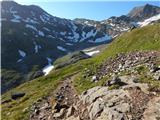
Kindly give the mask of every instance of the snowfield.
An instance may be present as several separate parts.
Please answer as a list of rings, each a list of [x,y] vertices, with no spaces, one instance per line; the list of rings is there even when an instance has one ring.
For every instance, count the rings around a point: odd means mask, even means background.
[[[51,59],[47,57],[46,59],[48,60],[48,65],[43,68],[42,70],[45,76],[49,74],[50,72],[54,67],[51,63],[53,61]]]
[[[147,25],[151,23],[152,22],[156,21],[160,19],[160,14],[157,15],[152,17],[143,21],[144,22],[138,22],[138,24],[142,27]]]

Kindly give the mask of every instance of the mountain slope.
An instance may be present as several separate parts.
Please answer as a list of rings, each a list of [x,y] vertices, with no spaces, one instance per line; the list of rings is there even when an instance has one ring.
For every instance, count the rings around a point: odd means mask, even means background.
[[[3,74],[2,84],[3,82],[2,88],[2,92],[3,92],[24,82],[25,81],[30,80],[43,75],[42,69],[49,64],[54,61],[59,57],[67,54],[73,51],[80,50],[88,47],[110,42],[111,38],[105,33],[96,29],[95,27],[86,25],[78,24],[73,21],[52,16],[39,7],[34,5],[28,6],[18,4],[12,1],[2,1],[2,20],[1,18],[2,24],[2,67],[3,71],[2,76]],[[17,75],[16,74],[20,75],[20,79],[15,79],[13,74]],[[9,73],[6,77],[8,71],[14,71],[11,76]],[[11,78],[13,80],[11,83]]]
[[[47,74],[49,69],[50,71],[53,67],[52,64],[56,59],[74,51],[81,50],[88,47],[111,42],[112,39],[125,32],[131,29],[133,25],[137,25],[137,21],[126,15],[123,15],[119,17],[112,17],[106,20],[101,21],[97,21],[85,19],[78,19],[72,20],[64,19],[53,16],[49,14],[39,7],[34,5],[27,6],[25,5],[21,5],[12,1],[1,1],[2,9],[2,13],[1,17],[2,25],[2,83],[2,92],[9,90],[9,89],[25,82],[33,79]],[[159,13],[159,7],[147,7],[147,10],[156,11],[150,15],[146,15],[145,18],[148,18],[155,15]],[[145,14],[142,10],[141,14]]]
[[[96,57],[90,59],[79,61],[79,62],[61,69],[56,70],[52,71],[50,75],[45,77],[42,77],[26,83],[6,93],[2,96],[2,101],[10,99],[10,94],[13,92],[24,92],[27,94],[22,98],[15,100],[17,101],[11,100],[11,102],[10,102],[2,104],[2,117],[4,120],[11,119],[15,120],[22,119],[28,119],[30,110],[31,110],[30,106],[35,102],[39,100],[40,100],[41,97],[46,96],[51,92],[53,92],[57,86],[63,79],[68,78],[67,76],[77,72],[83,72],[85,68],[92,68],[93,72],[96,68],[99,65],[104,61],[110,57],[112,57],[119,53],[124,53],[136,51],[148,51],[155,50],[160,51],[160,41],[159,26],[160,24],[154,24],[156,25],[152,25],[137,29],[134,30],[130,32],[126,33],[119,37],[107,47],[105,51]],[[89,88],[100,84],[99,82],[97,83],[92,83],[85,80],[86,79],[80,80],[76,79],[75,84],[77,85],[76,88],[81,92]],[[12,105],[12,108],[8,107]],[[127,40],[128,42],[125,41]]]

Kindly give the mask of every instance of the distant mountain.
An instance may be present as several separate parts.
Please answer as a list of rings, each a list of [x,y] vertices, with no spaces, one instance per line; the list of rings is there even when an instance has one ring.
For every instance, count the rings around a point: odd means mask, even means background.
[[[51,15],[39,7],[34,5],[27,6],[25,5],[21,5],[15,2],[11,1],[2,1],[1,4],[1,8],[2,40],[1,39],[2,47],[1,51],[2,65],[2,92],[3,92],[24,82],[35,78],[43,75],[44,73],[43,68],[48,65],[52,64],[56,59],[69,53],[74,51],[81,50],[88,47],[106,43],[110,42],[115,37],[126,31],[130,30],[133,24],[137,24],[137,19],[135,20],[131,15],[123,15],[119,17],[112,17],[106,20],[101,21],[97,21],[85,19],[80,19],[80,18],[73,20],[59,18]],[[160,11],[158,11],[158,7],[153,7],[152,10],[157,9],[150,15],[144,17],[148,18],[157,14],[160,13]]]
[[[151,5],[150,4],[146,4],[146,5],[138,7],[136,7],[131,10],[128,15],[130,18],[135,20],[136,21],[142,21],[146,19],[155,15],[160,14],[160,7]]]

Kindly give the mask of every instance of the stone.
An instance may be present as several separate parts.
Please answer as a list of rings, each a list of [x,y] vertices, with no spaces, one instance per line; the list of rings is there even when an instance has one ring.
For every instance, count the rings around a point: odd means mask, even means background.
[[[160,97],[156,97],[154,98],[149,101],[147,106],[148,106],[145,110],[143,114],[143,119],[141,120],[159,120],[160,118]]]
[[[92,80],[90,81],[94,82],[98,81],[98,78],[95,74],[93,77],[92,75]]]
[[[69,117],[74,113],[75,108],[72,106],[68,109],[66,116]]]
[[[99,98],[92,104],[91,104],[89,108],[88,107],[89,115],[90,119],[92,120],[96,117],[97,117],[99,113],[103,110],[104,106],[104,102],[103,99]]]
[[[54,113],[53,117],[55,118],[59,118],[63,116],[65,112],[65,110],[67,109],[63,108],[59,111],[61,112],[55,113]]]
[[[154,76],[153,74],[153,78],[157,80],[160,80],[160,74],[155,74]]]

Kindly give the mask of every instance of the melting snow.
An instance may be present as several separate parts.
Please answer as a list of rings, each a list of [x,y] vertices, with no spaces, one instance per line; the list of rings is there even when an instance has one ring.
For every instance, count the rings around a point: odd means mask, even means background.
[[[57,50],[58,49],[62,51],[68,51],[66,49],[60,46],[57,46]]]
[[[64,43],[67,45],[72,46],[74,44],[68,43]]]
[[[37,28],[31,25],[27,24],[26,23],[26,28],[30,28],[36,31],[37,31]]]
[[[80,40],[81,42],[86,39],[93,36],[94,38],[97,33],[97,31],[94,32],[94,30],[89,31],[91,32],[85,33],[83,30],[82,34],[83,38]]]
[[[49,64],[42,69],[44,70],[42,70],[45,76],[49,74],[50,72],[54,67],[51,63],[53,61],[51,59],[47,57],[46,60],[47,58],[48,63]]]
[[[49,38],[56,38],[51,35],[48,35]]]
[[[138,22],[138,24],[142,27],[147,25],[154,21],[159,20],[160,18],[160,14],[157,15],[152,17],[143,21],[144,22]]]
[[[100,38],[98,38],[94,41],[89,40],[89,42],[97,43],[104,42],[111,39],[111,37],[107,35],[104,36]]]
[[[50,32],[50,29],[49,29],[45,27],[42,28],[46,30],[46,31]]]
[[[18,61],[17,59],[17,62],[21,62],[22,60],[23,59],[19,59]]]
[[[19,15],[16,15],[17,11],[13,11],[13,9],[12,11],[13,7],[10,8],[10,14],[11,12],[14,18],[10,20],[13,22],[15,22],[19,23],[21,18]]]
[[[24,51],[20,50],[18,50],[18,51],[20,55],[20,56],[25,57],[26,55],[26,53]]]
[[[86,52],[84,53],[90,56],[94,56],[92,55],[99,53],[101,51],[97,50],[96,51]]]
[[[38,34],[43,37],[44,37],[44,33],[41,31],[39,31]]]
[[[65,35],[67,33],[65,32],[60,32],[61,35]]]
[[[30,19],[32,18],[27,18],[27,19],[22,21],[29,23],[38,24],[38,22],[34,20]]]
[[[19,23],[21,21],[16,19],[11,19],[12,22],[16,22]]]

